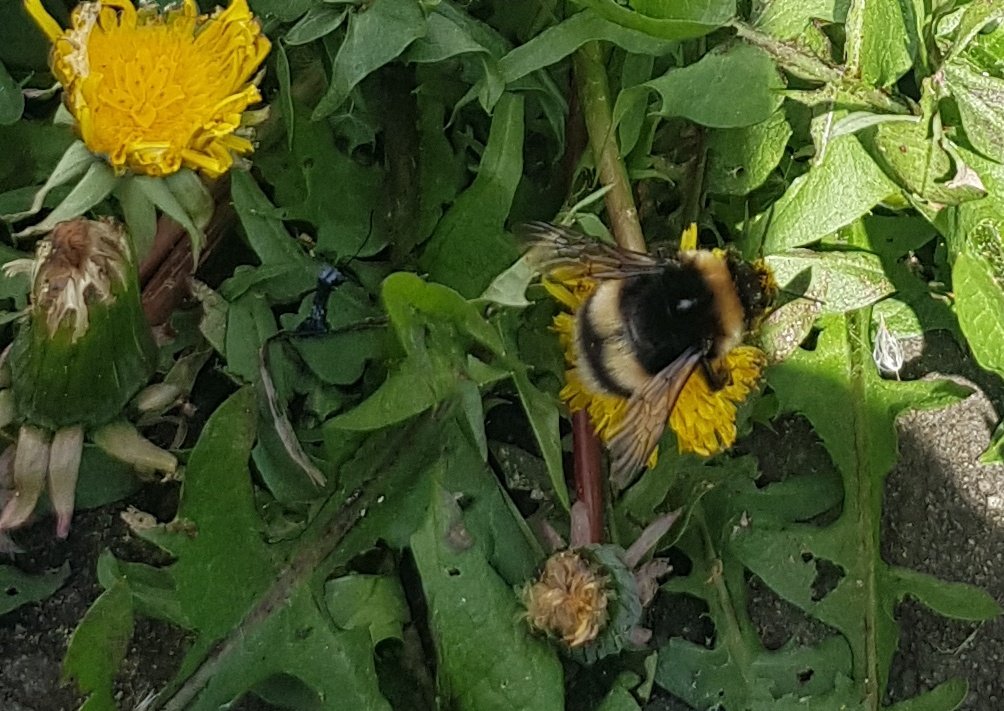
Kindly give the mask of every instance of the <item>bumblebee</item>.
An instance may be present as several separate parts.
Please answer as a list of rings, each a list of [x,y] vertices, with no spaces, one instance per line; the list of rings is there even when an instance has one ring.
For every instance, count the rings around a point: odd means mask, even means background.
[[[577,369],[584,384],[595,393],[619,396],[627,401],[623,422],[609,441],[614,479],[624,481],[646,463],[656,447],[686,381],[699,367],[715,391],[727,384],[729,375],[721,366],[724,358],[761,319],[773,303],[778,290],[770,270],[762,261],[746,262],[734,251],[685,250],[666,257],[631,251],[590,240],[571,230],[541,222],[526,225],[527,237],[531,240],[530,259],[544,276],[560,281],[586,279],[596,285],[575,314],[574,341]]]

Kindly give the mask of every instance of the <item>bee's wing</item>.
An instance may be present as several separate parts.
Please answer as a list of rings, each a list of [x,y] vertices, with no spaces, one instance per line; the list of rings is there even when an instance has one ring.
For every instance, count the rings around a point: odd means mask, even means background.
[[[667,425],[668,418],[685,384],[702,357],[700,349],[692,348],[687,350],[655,376],[642,388],[634,392],[628,402],[625,417],[610,443],[612,458],[612,468],[611,477],[615,486],[621,489],[626,487],[636,473],[645,465],[658,443]]]
[[[520,232],[530,245],[530,252],[538,269],[543,272],[549,272],[559,268],[581,269],[581,273],[575,275],[602,279],[618,279],[640,274],[658,272],[665,267],[666,262],[647,253],[627,250],[590,239],[575,230],[542,222],[531,222],[522,226]]]

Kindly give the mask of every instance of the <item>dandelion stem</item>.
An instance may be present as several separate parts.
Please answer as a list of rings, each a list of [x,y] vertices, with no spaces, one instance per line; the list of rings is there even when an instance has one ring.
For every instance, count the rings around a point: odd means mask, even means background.
[[[604,196],[611,228],[618,245],[636,251],[645,251],[645,242],[625,164],[621,158],[611,115],[611,96],[605,67],[599,42],[588,42],[574,54],[574,68],[579,97],[582,107],[590,143],[600,182],[604,186],[612,186]]]
[[[611,229],[617,243],[622,247],[637,251],[646,251],[645,242],[626,168],[621,158],[612,120],[610,90],[602,51],[598,42],[588,42],[574,54],[574,72],[577,89],[577,98],[583,114],[590,145],[601,186],[609,188],[604,197]],[[601,542],[603,529],[603,485],[601,475],[601,459],[599,443],[587,413],[582,411],[573,414],[574,474],[578,499],[585,504],[588,515],[588,531],[591,542]]]

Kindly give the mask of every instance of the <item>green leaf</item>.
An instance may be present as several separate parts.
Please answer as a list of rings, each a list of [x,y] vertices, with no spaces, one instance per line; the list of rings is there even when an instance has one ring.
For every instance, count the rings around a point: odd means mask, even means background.
[[[915,6],[895,0],[870,0],[865,3],[851,2],[845,25],[848,68],[870,86],[885,87],[890,86],[902,75],[911,68],[918,41],[916,20],[913,16],[916,11]]]
[[[242,171],[234,171],[231,175],[231,194],[235,209],[239,217],[249,244],[263,264],[271,264],[275,263],[285,265],[301,263],[305,264],[309,261],[285,228],[281,220],[275,217],[276,209],[264,194],[249,173]]]
[[[419,264],[434,280],[448,285],[471,299],[482,293],[492,278],[515,260],[518,255],[504,228],[523,169],[524,102],[522,97],[506,92],[495,107],[489,138],[474,182],[458,197],[439,223],[428,244]]]
[[[578,48],[591,41],[607,41],[637,54],[664,55],[669,49],[665,41],[653,37],[641,31],[625,27],[600,16],[588,9],[577,13],[560,23],[546,29],[528,42],[515,48],[499,60],[499,69],[505,81],[511,83],[535,71],[556,63],[573,53]]]
[[[88,698],[81,707],[81,711],[109,711],[117,708],[114,696],[114,683],[118,668],[125,656],[133,633],[133,611],[131,593],[124,582],[117,582],[98,597],[85,614],[71,637],[63,663],[63,680],[74,680],[78,690]]]
[[[890,572],[892,585],[897,587],[905,594],[912,595],[925,605],[942,616],[960,620],[979,621],[993,619],[1001,614],[1001,607],[985,590],[969,584],[946,582],[926,574],[902,568],[893,568]]]
[[[888,711],[953,711],[961,706],[966,699],[969,691],[967,681],[960,679],[952,679],[938,685],[933,689],[917,697],[900,702],[888,707]]]
[[[20,119],[24,109],[24,98],[20,86],[12,77],[2,62],[0,62],[0,125],[11,125]]]
[[[1000,347],[1004,337],[1004,295],[998,273],[986,258],[962,252],[957,257],[952,269],[952,280],[956,298],[956,310],[962,331],[978,362],[983,367],[1004,376],[1004,354]]]
[[[811,270],[811,280],[805,288],[813,297],[822,300],[821,309],[823,313],[841,313],[871,305],[896,290],[885,273],[882,262],[878,256],[864,252],[820,252],[804,249],[796,249],[779,254],[770,255],[767,259],[779,284],[784,285],[790,283],[807,270]]]
[[[686,67],[671,69],[662,76],[622,92],[618,98],[613,112],[614,122],[619,122],[630,110],[635,102],[645,99],[649,91],[657,91],[662,101],[658,113],[663,116],[680,116],[711,128],[732,128],[750,126],[767,120],[779,107],[783,99],[784,82],[774,63],[764,51],[751,45],[736,43],[722,47],[717,47],[695,63]]]
[[[326,4],[312,6],[303,17],[292,27],[287,31],[284,40],[286,45],[295,46],[309,43],[338,29],[345,20],[349,13],[350,9]]]
[[[4,219],[12,222],[20,220],[37,213],[42,207],[46,197],[52,189],[65,184],[84,174],[89,167],[97,160],[90,152],[82,141],[76,140],[66,147],[47,176],[44,185],[35,192],[30,207],[25,211],[3,215]],[[50,142],[46,138],[52,139],[54,136],[38,136],[43,144]],[[7,134],[6,138],[10,141],[18,137]]]
[[[187,708],[191,711],[213,711],[236,700],[245,691],[277,674],[285,674],[299,679],[317,691],[325,709],[352,708],[390,711],[390,706],[379,693],[372,655],[370,635],[365,628],[344,631],[335,629],[319,611],[316,602],[305,587],[297,587],[282,608],[275,611],[243,636],[224,666],[216,672],[206,690]]]
[[[894,382],[881,379],[871,359],[867,319],[862,311],[821,320],[823,329],[814,351],[801,350],[767,375],[783,409],[802,413],[810,420],[842,477],[845,494],[840,516],[831,526],[788,526],[782,529],[749,528],[733,541],[744,564],[784,598],[841,632],[850,646],[854,662],[853,679],[857,685],[878,678],[877,694],[883,693],[898,635],[892,609],[903,594],[913,594],[903,577],[891,586],[887,564],[881,559],[879,538],[883,479],[896,461],[896,416],[904,410],[937,407],[957,401],[964,391],[949,381]],[[936,584],[930,578],[918,579],[917,594],[937,601]],[[823,595],[819,595],[814,582],[828,569],[832,578]],[[946,600],[958,597],[957,589],[948,584],[938,593]],[[854,581],[871,581],[861,587]]]
[[[827,143],[822,159],[811,168],[808,173],[795,179],[785,193],[768,212],[758,217],[753,226],[764,231],[763,250],[765,254],[772,254],[812,242],[856,220],[885,198],[898,192],[897,188],[866,153],[854,136],[844,136]],[[827,200],[819,200],[820,195],[828,196]]]
[[[781,40],[793,39],[802,33],[815,18],[828,23],[844,23],[851,0],[776,0],[766,0],[758,5],[757,10],[752,19],[755,26],[761,31],[772,35]]]
[[[707,160],[705,172],[705,182],[708,192],[732,195],[745,195],[760,186],[777,166],[780,161],[792,132],[783,112],[777,111],[764,121],[751,126],[727,129],[716,129],[709,132],[707,140]]]
[[[564,707],[562,668],[553,651],[541,640],[531,637],[528,628],[519,618],[520,606],[512,589],[496,572],[485,558],[481,547],[475,544],[453,496],[436,486],[426,522],[412,537],[411,546],[430,611],[429,624],[436,644],[441,691],[457,709],[476,711],[507,711],[514,709],[550,711]]]
[[[229,305],[226,316],[227,319],[225,349],[228,370],[249,384],[260,380],[260,366],[259,351],[265,340],[277,332],[275,319],[263,294],[252,293]]]
[[[316,250],[324,258],[334,261],[376,255],[388,244],[389,234],[372,216],[389,206],[396,196],[387,194],[385,183],[387,174],[380,162],[366,166],[336,146],[335,136],[326,122],[308,120],[304,109],[297,105],[294,112],[293,159],[284,152],[260,159],[265,175],[275,188],[274,199],[284,210],[268,209],[269,202],[249,180],[245,185],[247,212],[241,214],[243,223],[248,227],[248,218],[254,215],[256,223],[265,223],[274,241],[285,231],[278,219],[305,220],[316,229]],[[340,186],[339,199],[332,199],[331,186]]]
[[[248,464],[258,411],[254,392],[246,387],[229,398],[213,413],[189,459],[177,517],[172,523],[139,530],[140,535],[168,550],[177,560],[169,567],[182,613],[198,636],[164,702],[173,702],[193,711],[213,711],[236,700],[249,689],[277,674],[288,674],[312,688],[329,709],[341,704],[351,708],[390,709],[379,692],[372,656],[372,643],[367,629],[337,630],[313,596],[310,578],[315,566],[277,558],[283,549],[266,545],[262,538],[263,523],[257,513]],[[301,534],[301,549],[289,555],[317,555],[311,546],[323,545],[331,518],[319,528]],[[212,666],[209,678],[196,673],[204,663]]]
[[[1004,119],[999,108],[1004,102],[1004,78],[993,76],[972,66],[967,62],[949,62],[943,68],[945,83],[957,102],[966,134],[973,146],[985,156],[998,162],[1004,162]]]
[[[242,389],[232,396],[214,412],[188,461],[176,526],[145,530],[141,535],[163,547],[179,559],[171,568],[181,606],[194,628],[209,638],[222,637],[237,623],[249,608],[258,590],[271,580],[271,564],[261,545],[234,546],[234,540],[246,539],[257,540],[260,521],[253,505],[253,491],[248,472],[248,458],[255,435],[256,407],[251,389]],[[217,492],[221,489],[228,491],[231,499],[227,506],[221,507]],[[241,585],[226,585],[224,581],[241,580]]]
[[[415,40],[426,33],[425,18],[417,0],[377,0],[372,3],[357,6],[349,18],[348,29],[333,62],[328,89],[315,108],[311,117],[316,121],[329,115],[339,108],[356,85],[372,72],[396,58]]]
[[[466,54],[491,54],[490,50],[476,39],[459,20],[456,16],[443,14],[441,5],[427,19],[427,33],[413,42],[406,51],[403,58],[408,62],[427,63],[440,62],[453,57]]]
[[[325,602],[335,624],[342,629],[353,629],[360,628],[368,630],[374,647],[380,642],[388,638],[403,639],[403,628],[411,619],[404,591],[398,578],[389,576],[367,575],[349,575],[329,581],[325,587]]]
[[[61,588],[70,574],[70,563],[65,563],[61,568],[35,575],[26,573],[14,566],[8,565],[0,565],[0,590],[6,591],[0,602],[0,615],[5,614],[25,604],[44,600]]]
[[[735,14],[735,0],[634,0],[632,10],[612,0],[575,0],[578,4],[591,9],[607,20],[664,40],[679,40],[703,36],[728,23]]]

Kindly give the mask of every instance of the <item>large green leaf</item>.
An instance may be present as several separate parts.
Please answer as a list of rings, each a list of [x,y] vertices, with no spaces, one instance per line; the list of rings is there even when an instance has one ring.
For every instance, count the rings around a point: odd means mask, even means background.
[[[340,107],[357,84],[374,71],[400,55],[412,42],[426,33],[425,20],[420,4],[415,0],[376,0],[371,3],[357,6],[349,18],[347,32],[333,60],[330,82],[327,91],[315,108],[311,117],[315,120],[328,116]]]
[[[613,0],[575,0],[580,4],[595,11],[598,15],[623,26],[666,40],[678,40],[702,36],[727,23],[735,13],[735,0],[635,0],[631,9]]]
[[[480,295],[494,276],[516,259],[516,251],[504,227],[523,169],[524,102],[521,97],[508,93],[503,95],[495,109],[489,138],[474,182],[458,197],[439,223],[428,243],[419,264],[434,280],[450,286],[469,298]]]
[[[336,709],[348,704],[355,708],[389,709],[379,692],[371,654],[371,639],[366,629],[336,630],[310,590],[305,573],[290,562],[283,566],[261,536],[262,523],[254,504],[248,461],[255,433],[257,410],[253,392],[245,388],[231,397],[212,415],[189,461],[177,518],[172,523],[140,531],[142,536],[165,548],[178,559],[169,567],[180,609],[198,638],[167,696],[188,709],[215,709],[234,700],[256,684],[280,673],[300,679],[316,692],[325,709]],[[209,677],[198,669],[207,663],[213,671]]]
[[[473,538],[453,497],[444,489],[435,487],[427,521],[412,537],[411,546],[430,611],[429,623],[437,648],[441,689],[449,701],[459,709],[474,711],[507,711],[514,709],[550,711],[564,707],[563,676],[561,666],[554,652],[542,640],[531,638],[528,627],[519,620],[520,605],[513,589],[494,570]]]
[[[106,711],[117,708],[114,699],[114,681],[118,668],[126,654],[134,626],[132,597],[127,585],[122,582],[116,582],[95,601],[84,616],[71,637],[63,664],[63,677],[74,681],[79,689],[87,698],[80,711]]]
[[[815,241],[856,220],[884,199],[896,193],[898,189],[868,155],[854,136],[846,135],[827,143],[821,158],[806,174],[795,179],[782,197],[764,214],[758,217],[756,225],[763,233],[763,251],[768,255]]]
[[[763,50],[746,44],[738,43],[716,48],[690,66],[671,69],[664,75],[621,93],[614,108],[614,122],[620,121],[638,101],[644,101],[651,90],[657,92],[662,100],[657,112],[664,116],[680,116],[711,128],[732,128],[750,126],[767,120],[780,106],[785,85],[773,61]]]

